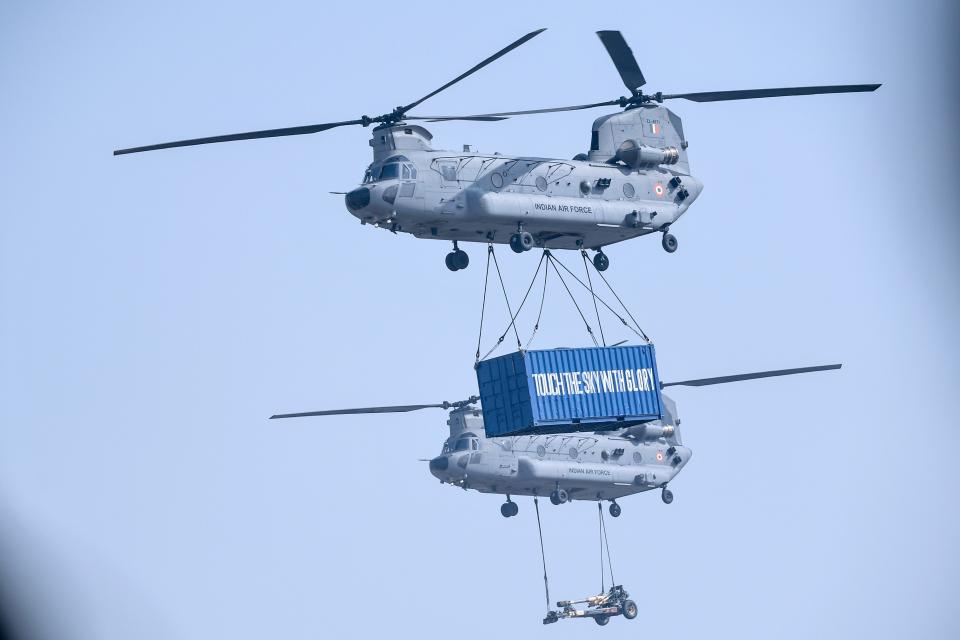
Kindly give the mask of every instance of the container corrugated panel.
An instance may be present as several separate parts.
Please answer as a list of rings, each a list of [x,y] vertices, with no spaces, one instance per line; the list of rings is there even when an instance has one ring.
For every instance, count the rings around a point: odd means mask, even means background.
[[[487,436],[511,435],[525,433],[549,433],[611,429],[662,418],[662,404],[654,349],[652,344],[614,347],[541,350],[513,353],[477,363],[477,376]]]

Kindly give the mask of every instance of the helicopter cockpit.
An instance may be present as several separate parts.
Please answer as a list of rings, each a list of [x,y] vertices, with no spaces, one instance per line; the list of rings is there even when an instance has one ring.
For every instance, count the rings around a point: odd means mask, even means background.
[[[412,180],[417,178],[417,169],[409,160],[406,156],[400,155],[395,155],[386,159],[380,164],[371,164],[366,170],[363,181],[364,184],[375,182],[398,179],[407,180]]]
[[[479,439],[473,432],[467,432],[462,434],[451,444],[450,439],[444,444],[443,453],[449,453],[465,451],[474,451],[480,449]]]

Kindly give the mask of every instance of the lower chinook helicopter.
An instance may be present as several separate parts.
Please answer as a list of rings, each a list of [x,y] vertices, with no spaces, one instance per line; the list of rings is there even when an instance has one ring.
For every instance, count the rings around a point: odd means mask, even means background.
[[[548,497],[555,506],[575,500],[590,501],[609,501],[609,514],[614,517],[621,516],[621,507],[617,500],[635,494],[658,489],[665,505],[675,499],[668,485],[686,465],[692,454],[691,449],[683,445],[675,402],[663,394],[664,418],[660,420],[609,431],[520,435],[490,438],[485,435],[483,416],[478,395],[458,402],[342,409],[273,415],[270,419],[361,414],[401,413],[433,408],[450,410],[447,422],[449,434],[439,455],[429,460],[429,472],[443,483],[467,490],[504,495],[506,499],[499,510],[504,517],[517,516],[519,508],[512,496]],[[662,383],[661,388],[673,386],[704,386],[748,380],[839,369],[842,365],[832,364]]]
[[[441,87],[412,102],[375,117],[199,138],[117,150],[116,155],[195,145],[316,133],[344,126],[374,126],[369,144],[374,154],[361,185],[344,194],[346,208],[360,223],[419,238],[452,241],[453,249],[446,257],[446,265],[452,272],[468,267],[469,255],[458,246],[460,242],[503,243],[519,254],[534,248],[592,249],[594,265],[602,271],[610,265],[605,246],[644,235],[661,233],[664,251],[675,252],[679,243],[670,230],[700,194],[703,186],[691,173],[681,118],[661,104],[670,99],[709,102],[790,96],[875,91],[880,84],[816,86],[669,94],[643,92],[646,80],[629,46],[619,31],[597,32],[630,95],[590,104],[463,116],[413,116],[409,111],[545,31],[541,29],[530,32]],[[567,159],[477,153],[465,145],[462,152],[442,151],[431,147],[432,133],[413,121],[497,121],[517,116],[617,106],[623,110],[596,118],[592,125],[589,151]]]

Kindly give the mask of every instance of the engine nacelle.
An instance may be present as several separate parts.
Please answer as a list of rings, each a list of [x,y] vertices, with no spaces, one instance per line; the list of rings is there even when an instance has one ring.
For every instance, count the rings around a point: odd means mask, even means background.
[[[675,432],[675,428],[670,425],[665,425],[661,426],[648,424],[642,424],[625,429],[621,435],[628,438],[635,438],[641,440],[655,440],[661,438],[668,438],[673,436]]]
[[[680,158],[680,151],[675,147],[658,148],[639,144],[635,139],[627,139],[621,143],[611,161],[615,162],[619,161],[632,168],[636,168],[644,166],[669,165],[676,164]]]

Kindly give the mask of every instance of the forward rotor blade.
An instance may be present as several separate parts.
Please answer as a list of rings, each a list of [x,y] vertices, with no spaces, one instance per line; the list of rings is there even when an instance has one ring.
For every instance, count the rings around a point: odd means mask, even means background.
[[[537,114],[570,111],[584,110],[598,107],[618,105],[620,104],[619,100],[608,101],[586,104],[552,108],[548,108],[494,113],[483,115],[509,117],[513,116]]]
[[[469,76],[494,61],[538,35],[547,29],[541,28],[525,35],[486,59],[482,61],[464,73],[439,88],[419,99],[401,108],[400,112],[406,112],[430,98]]]
[[[662,95],[662,99],[684,99],[699,102],[708,102],[778,97],[824,94],[861,92],[873,92],[882,84],[861,84],[859,85],[839,85],[760,89],[689,93]]]
[[[444,404],[424,404],[420,405],[412,405],[390,406],[344,409],[283,414],[274,414],[269,419],[320,416],[362,414],[393,413],[398,413],[415,411],[428,408],[444,408]]]
[[[452,402],[445,401],[441,403],[391,406],[383,406],[360,408],[353,408],[343,409],[272,415],[271,419],[318,416],[364,414],[397,413],[410,412],[430,408],[453,409],[464,407],[478,402],[480,398],[474,395],[464,400]]]
[[[337,127],[350,125],[363,124],[363,120],[352,120],[350,121],[336,122],[258,131],[200,138],[163,143],[126,149],[114,150],[113,155],[119,155],[179,147],[234,141],[309,134],[325,131]]]
[[[499,121],[507,119],[506,117],[501,117],[489,115],[476,115],[472,116],[404,116],[404,121],[409,121],[416,120],[432,122],[455,121]]]
[[[632,93],[636,93],[638,89],[647,83],[632,51],[619,31],[598,31],[597,33],[618,71],[625,85]]]
[[[661,388],[665,388],[671,386],[692,386],[696,387],[755,379],[790,375],[821,371],[840,369],[842,365],[840,364],[827,365],[759,372],[690,380],[674,382],[661,383]]]

